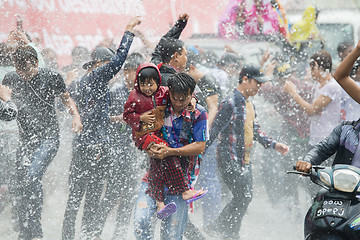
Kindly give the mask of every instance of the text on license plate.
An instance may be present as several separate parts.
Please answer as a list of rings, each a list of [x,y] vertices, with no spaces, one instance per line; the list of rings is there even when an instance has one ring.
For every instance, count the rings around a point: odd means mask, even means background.
[[[350,201],[346,200],[327,200],[323,201],[321,206],[317,208],[315,215],[315,218],[319,218],[327,216],[331,216],[338,217],[346,218],[346,214],[348,206],[350,205]]]

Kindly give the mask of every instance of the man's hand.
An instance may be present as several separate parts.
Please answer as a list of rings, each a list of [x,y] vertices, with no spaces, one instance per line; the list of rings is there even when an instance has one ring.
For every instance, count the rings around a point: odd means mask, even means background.
[[[194,97],[193,96],[190,103],[187,107],[187,110],[193,112],[196,110],[197,99]]]
[[[126,31],[128,31],[132,32],[134,27],[137,25],[138,25],[142,22],[141,21],[139,16],[134,16],[136,17],[132,17],[129,22],[127,26],[126,27]]]
[[[277,64],[278,63],[274,60],[270,62],[267,66],[265,70],[265,75],[267,76],[271,76],[269,77],[273,76],[274,70]]]
[[[14,30],[10,32],[9,35],[7,42],[10,47],[14,50],[18,47],[27,45],[30,41],[27,37],[24,31],[22,30]]]
[[[295,83],[289,82],[291,81],[286,81],[283,87],[283,90],[291,96],[293,96],[296,92],[296,88],[294,84]]]
[[[275,146],[275,150],[283,155],[286,155],[288,153],[289,149],[289,148],[286,144],[280,143],[276,143]]]
[[[162,144],[154,144],[147,152],[148,155],[153,158],[159,159],[163,159],[167,157],[171,156],[171,150],[172,148]]]
[[[187,21],[189,19],[189,15],[186,13],[182,13],[184,14],[180,14],[178,20],[181,21],[182,20],[183,21]]]
[[[81,131],[83,127],[82,123],[81,122],[80,116],[79,115],[75,115],[77,116],[74,116],[72,123],[72,131],[75,133],[81,132]]]
[[[61,95],[60,96],[61,99],[64,105],[67,106],[68,109],[70,114],[74,116],[72,123],[72,131],[76,133],[80,132],[82,130],[83,126],[81,122],[81,119],[76,107],[74,100],[70,97],[70,95],[67,91]]]
[[[12,93],[11,89],[8,87],[0,84],[0,99],[4,101],[5,102],[9,101],[11,97],[11,93]]]
[[[148,111],[140,115],[140,121],[147,124],[151,124],[155,122],[155,115],[153,110],[149,110],[151,111]]]
[[[308,173],[309,173],[312,166],[312,164],[308,162],[300,160],[298,160],[296,164],[296,170],[301,172]]]
[[[113,123],[119,123],[126,124],[126,123],[123,119],[123,112],[122,114],[113,116],[110,116],[110,121]]]

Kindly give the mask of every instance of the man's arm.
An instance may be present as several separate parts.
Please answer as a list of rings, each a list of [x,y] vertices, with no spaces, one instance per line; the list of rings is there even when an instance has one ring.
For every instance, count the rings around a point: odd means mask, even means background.
[[[332,100],[331,98],[327,96],[321,95],[311,103],[309,103],[302,98],[297,92],[295,86],[292,82],[288,81],[287,81],[284,86],[284,91],[288,93],[295,101],[296,103],[302,107],[309,116],[315,115],[316,114],[322,111]]]
[[[261,129],[260,125],[256,122],[254,122],[253,127],[254,140],[258,141],[258,142],[266,148],[273,147],[271,148],[275,148],[275,146],[277,142],[273,139],[265,134],[265,133],[261,131]]]
[[[218,100],[219,98],[217,94],[216,95],[212,95],[206,98],[206,102],[208,107],[208,122],[209,126],[211,126],[215,119],[218,109]]]
[[[319,165],[324,161],[333,155],[338,150],[340,143],[340,137],[343,126],[349,122],[345,122],[335,127],[331,134],[324,139],[320,142],[311,150],[304,156],[303,161],[309,162],[313,165]]]
[[[160,159],[163,159],[170,156],[196,156],[202,154],[204,151],[206,142],[204,141],[200,141],[198,142],[194,142],[179,148],[173,148],[163,145],[156,145],[159,147],[155,150],[151,149],[147,151],[149,156]]]
[[[296,163],[296,170],[302,172],[306,173],[310,172],[312,165],[319,165],[324,161],[330,157],[338,150],[340,143],[340,137],[342,128],[344,125],[344,123],[342,123],[336,127],[331,134],[319,143],[311,150],[306,154],[302,160],[298,160]]]
[[[96,79],[102,79],[102,82],[90,82],[94,84],[93,87],[97,87],[97,84],[108,83],[120,70],[127,57],[128,53],[133,41],[135,34],[134,36],[133,30],[135,26],[141,23],[139,17],[134,17],[133,16],[126,27],[125,32],[115,56],[108,63],[101,66],[91,72],[96,76]]]
[[[351,52],[341,63],[336,70],[333,76],[335,79],[344,90],[358,103],[360,103],[360,88],[355,82],[349,75],[352,68],[355,62],[360,55],[360,40],[357,45]]]
[[[82,123],[81,122],[80,116],[78,112],[74,101],[70,96],[68,92],[67,91],[61,95],[60,96],[61,99],[64,105],[69,109],[69,113],[73,116],[74,116],[72,123],[72,131],[76,133],[81,131],[83,127]]]
[[[270,137],[266,136],[266,134],[261,131],[260,125],[256,122],[255,122],[253,126],[254,126],[254,139],[258,141],[260,143],[266,148],[271,147],[283,155],[285,155],[288,153],[289,149],[289,148],[286,144],[282,143],[276,141]]]
[[[215,118],[211,127],[210,133],[210,137],[206,144],[207,147],[211,145],[216,139],[218,135],[222,133],[229,123],[233,115],[233,110],[231,105],[229,101],[224,101],[220,106]]]
[[[174,38],[178,39],[180,36],[186,25],[189,18],[189,14],[188,16],[185,12],[184,14],[181,14],[176,22],[172,28],[163,36],[162,37],[159,42],[155,48],[154,52],[152,53],[152,57],[151,62],[157,65],[161,63],[162,62],[161,51],[161,45],[160,43],[162,38]]]

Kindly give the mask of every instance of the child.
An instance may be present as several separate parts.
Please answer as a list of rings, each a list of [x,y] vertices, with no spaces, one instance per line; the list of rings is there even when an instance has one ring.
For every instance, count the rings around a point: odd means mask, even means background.
[[[167,145],[167,142],[162,139],[160,130],[163,124],[164,110],[168,101],[169,95],[167,87],[161,86],[161,75],[156,65],[149,63],[142,63],[138,68],[136,75],[134,90],[130,94],[128,99],[124,107],[124,120],[133,128],[133,139],[137,147],[146,150],[156,146],[153,144],[163,144]],[[162,219],[168,217],[176,211],[176,204],[170,203],[165,206],[164,202],[164,186],[166,184],[172,194],[182,194],[183,199],[189,203],[204,196],[208,192],[190,190],[183,173],[178,159],[170,157],[162,160],[150,158],[149,181],[149,187],[148,194],[156,200],[158,209],[157,216]],[[166,161],[166,169],[163,162],[160,161]],[[154,169],[159,167],[163,170]]]

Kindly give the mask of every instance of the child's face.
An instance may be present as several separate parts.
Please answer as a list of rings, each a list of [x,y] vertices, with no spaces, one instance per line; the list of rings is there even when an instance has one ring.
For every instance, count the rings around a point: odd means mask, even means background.
[[[140,83],[139,86],[141,92],[147,96],[152,96],[156,91],[158,87],[156,81],[153,79],[146,79],[144,83]]]

